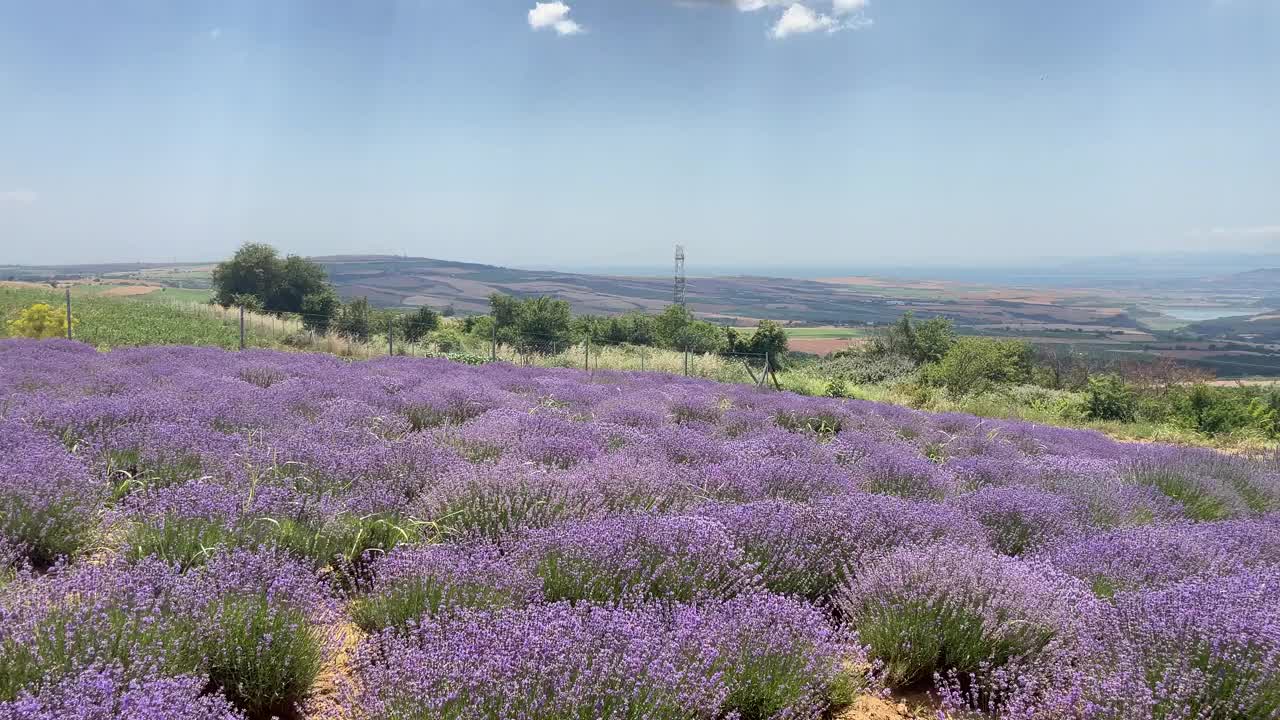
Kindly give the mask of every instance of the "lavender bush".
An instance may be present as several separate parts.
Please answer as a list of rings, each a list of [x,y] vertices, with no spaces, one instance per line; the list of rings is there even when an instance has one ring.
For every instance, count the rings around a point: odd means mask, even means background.
[[[500,555],[493,546],[460,547],[434,546],[402,548],[377,561],[371,570],[373,578],[351,609],[352,620],[368,633],[390,628],[403,628],[429,617],[436,617],[466,609],[494,610],[525,606],[542,598],[541,584],[538,578]]]
[[[1047,567],[1034,566],[993,554],[953,546],[906,547],[884,556],[863,570],[844,589],[837,601],[847,621],[858,631],[873,657],[884,663],[888,682],[905,687],[943,671],[970,673],[992,666],[1039,661],[1070,645],[1082,624],[1091,620],[1097,606],[1082,584]]]
[[[531,535],[524,540],[516,554],[543,581],[543,591],[548,601],[587,601],[604,604],[661,601],[685,603],[703,599],[729,597],[752,588],[757,583],[750,562],[721,525],[705,518],[633,516],[560,526]]]

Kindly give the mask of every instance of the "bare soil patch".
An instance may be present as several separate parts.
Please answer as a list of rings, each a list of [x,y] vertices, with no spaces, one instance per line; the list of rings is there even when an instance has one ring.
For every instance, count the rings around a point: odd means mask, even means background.
[[[856,339],[844,338],[788,338],[788,350],[822,355],[826,355],[847,348],[860,342]]]
[[[853,704],[836,714],[834,720],[923,720],[937,717],[937,713],[927,697],[885,698],[874,695],[865,695],[858,698]]]
[[[343,620],[333,630],[333,639],[323,667],[314,684],[307,700],[304,717],[308,720],[340,720],[344,717],[342,700],[345,693],[353,689],[354,675],[352,666],[357,648],[364,634],[355,624]]]

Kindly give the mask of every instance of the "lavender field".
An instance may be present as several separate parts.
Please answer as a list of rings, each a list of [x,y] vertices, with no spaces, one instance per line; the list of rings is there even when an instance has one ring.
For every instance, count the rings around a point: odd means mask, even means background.
[[[0,719],[355,718],[375,720],[793,719],[835,717],[860,696],[927,692],[936,711],[948,717],[1226,720],[1280,718],[1280,461],[1164,446],[1118,444],[1096,433],[797,396],[652,373],[593,373],[401,358],[348,362],[330,356],[170,347],[99,352],[67,341],[0,341]]]

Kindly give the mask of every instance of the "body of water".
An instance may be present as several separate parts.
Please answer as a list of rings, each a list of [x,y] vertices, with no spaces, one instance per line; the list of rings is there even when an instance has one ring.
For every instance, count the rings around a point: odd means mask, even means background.
[[[1155,309],[1166,315],[1189,322],[1207,321],[1225,317],[1244,316],[1254,315],[1264,313],[1265,309],[1257,307],[1235,306],[1160,306]]]

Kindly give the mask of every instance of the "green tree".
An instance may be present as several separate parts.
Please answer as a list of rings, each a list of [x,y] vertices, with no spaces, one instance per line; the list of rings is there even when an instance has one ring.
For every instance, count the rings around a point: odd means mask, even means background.
[[[671,305],[654,318],[654,326],[655,338],[658,345],[671,349],[683,349],[686,338],[686,330],[693,321],[693,317],[685,307],[678,305]]]
[[[373,334],[373,313],[366,297],[358,297],[353,299],[339,309],[333,318],[332,329],[341,336],[366,343]]]
[[[727,327],[724,332],[725,338],[725,352],[730,353],[744,353],[749,351],[747,350],[749,339],[744,339],[739,331],[735,328],[731,327]]]
[[[1280,387],[1273,386],[1259,396],[1252,399],[1249,405],[1249,415],[1253,426],[1267,438],[1280,438]]]
[[[247,311],[254,312],[260,312],[264,310],[263,302],[258,296],[248,293],[237,293],[231,297],[230,307],[241,308]]]
[[[571,339],[572,316],[570,303],[547,296],[540,296],[523,301],[519,310],[517,325],[517,334],[520,345],[525,349],[533,352],[548,353],[559,351],[568,345]]]
[[[495,328],[498,341],[507,344],[515,344],[517,340],[518,325],[521,308],[521,301],[513,297],[494,292],[489,297],[492,321]]]
[[[1247,404],[1238,400],[1229,388],[1215,388],[1203,383],[1198,383],[1188,388],[1183,388],[1173,396],[1173,402],[1175,417],[1180,424],[1210,435],[1223,434],[1248,426],[1251,420]]]
[[[768,320],[761,320],[758,325],[748,344],[748,352],[760,354],[767,354],[770,359],[771,369],[776,370],[780,369],[788,349],[788,338],[786,332],[778,323]]]
[[[407,342],[416,343],[422,340],[426,335],[439,329],[441,324],[441,317],[435,310],[428,306],[423,306],[415,311],[400,318],[396,329],[401,339]]]
[[[611,317],[606,332],[606,341],[614,343],[625,343],[635,345],[654,345],[656,341],[656,324],[653,316],[638,312],[631,312],[618,316]]]
[[[868,350],[873,355],[898,355],[908,358],[917,365],[940,362],[956,341],[953,325],[949,319],[937,317],[917,323],[912,312],[908,311],[895,323],[877,334],[870,342]]]
[[[265,306],[280,284],[283,266],[276,249],[264,243],[246,243],[239,248],[231,259],[218,264],[212,272],[212,282],[215,302],[226,307],[234,306],[236,296],[243,295],[255,296]]]
[[[534,297],[522,300],[496,293],[490,296],[491,315],[500,342],[514,345],[523,352],[552,353],[564,348],[572,341],[573,321],[570,303],[547,296]]]
[[[332,325],[335,314],[341,309],[342,303],[336,293],[329,286],[318,291],[308,294],[301,301],[301,315],[303,326],[307,329],[322,334],[327,333]]]
[[[309,296],[321,294],[330,289],[327,273],[322,266],[296,255],[290,255],[281,263],[278,283],[267,301],[267,309],[278,312],[301,312],[305,299]]]
[[[303,312],[304,302],[308,296],[320,295],[330,288],[324,268],[295,254],[282,259],[274,247],[261,243],[246,243],[240,247],[231,259],[217,265],[211,274],[215,303],[228,307],[239,305],[247,307],[244,297],[251,296],[257,299],[260,308],[270,312]]]
[[[704,321],[696,320],[687,325],[683,331],[683,337],[680,349],[685,349],[693,353],[718,353],[723,351],[725,344],[725,335],[723,329],[716,324]]]
[[[1089,377],[1087,384],[1086,416],[1091,419],[1112,421],[1131,422],[1135,419],[1137,408],[1137,400],[1132,388],[1119,376],[1112,373]]]
[[[984,391],[1001,384],[1026,382],[1029,377],[1031,364],[1031,347],[1022,341],[975,337],[963,337],[956,340],[940,361],[925,367],[925,378],[932,384],[941,386],[958,395]]]

